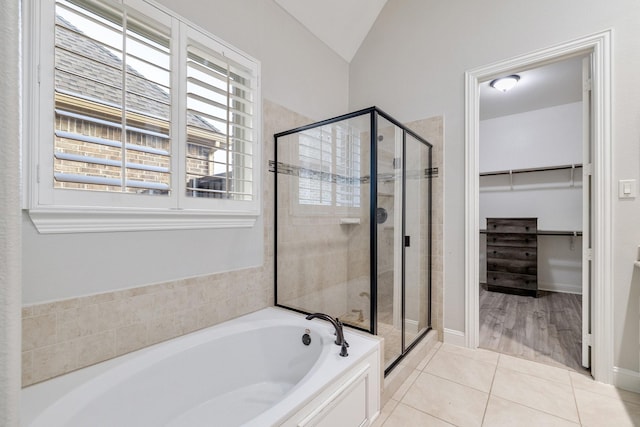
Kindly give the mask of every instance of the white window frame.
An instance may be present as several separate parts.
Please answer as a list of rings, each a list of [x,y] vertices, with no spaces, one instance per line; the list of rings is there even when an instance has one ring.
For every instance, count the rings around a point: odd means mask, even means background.
[[[171,78],[172,96],[171,115],[172,119],[171,194],[167,196],[88,191],[54,188],[53,167],[53,154],[54,110],[53,39],[55,20],[55,0],[29,0],[24,3],[24,65],[23,142],[23,207],[40,233],[60,233],[252,227],[261,213],[261,178],[262,148],[260,143],[262,130],[261,111],[260,62],[222,41],[167,9],[148,0],[101,0],[126,7],[138,16],[147,16],[171,29],[172,71]],[[186,195],[186,126],[185,122],[186,102],[185,96],[186,84],[186,37],[206,41],[208,49],[252,71],[254,88],[252,188],[253,200],[249,201],[190,197]]]

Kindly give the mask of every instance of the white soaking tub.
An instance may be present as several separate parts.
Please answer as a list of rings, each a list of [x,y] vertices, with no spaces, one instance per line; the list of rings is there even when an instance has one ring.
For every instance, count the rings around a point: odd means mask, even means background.
[[[345,330],[345,338],[350,344],[348,357],[339,357],[340,347],[334,344],[333,325],[321,320],[307,321],[303,315],[276,308],[268,308],[263,310],[23,389],[21,418],[23,426],[41,427],[158,426],[238,426],[339,425],[343,427],[369,425],[379,412],[381,379],[380,342],[377,338]],[[310,329],[311,343],[307,346],[301,342],[306,329]]]

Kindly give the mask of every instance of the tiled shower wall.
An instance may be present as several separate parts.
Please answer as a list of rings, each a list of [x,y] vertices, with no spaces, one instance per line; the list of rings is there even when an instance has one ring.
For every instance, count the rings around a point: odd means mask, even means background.
[[[264,264],[260,267],[195,277],[112,292],[23,307],[23,332],[22,371],[23,387],[206,327],[273,305],[273,263],[274,257],[273,212],[273,174],[268,171],[268,161],[273,158],[273,133],[310,123],[308,119],[266,100],[263,107],[264,143],[263,172]],[[442,178],[434,179],[434,204],[433,325],[442,338]],[[434,144],[434,167],[442,166],[442,120],[438,118],[413,123],[408,126]]]
[[[432,180],[432,328],[438,332],[438,338],[441,342],[443,338],[443,252],[443,209],[444,205],[443,196],[444,181],[443,168],[444,119],[440,116],[414,121],[404,125],[431,143],[433,147],[432,152],[432,168],[437,168],[438,172]]]

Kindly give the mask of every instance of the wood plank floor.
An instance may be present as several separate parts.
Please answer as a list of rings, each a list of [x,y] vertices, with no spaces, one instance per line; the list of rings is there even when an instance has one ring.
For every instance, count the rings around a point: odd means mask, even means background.
[[[539,362],[565,367],[583,372],[581,364],[581,313],[582,300],[581,295],[541,291],[540,296],[536,298],[487,291],[484,283],[480,288],[480,347],[507,354]]]

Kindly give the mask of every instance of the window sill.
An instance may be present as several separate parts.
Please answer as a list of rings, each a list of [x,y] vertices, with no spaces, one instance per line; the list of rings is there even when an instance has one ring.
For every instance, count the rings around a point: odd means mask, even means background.
[[[120,209],[116,208],[106,209],[84,208],[38,208],[28,210],[29,215],[38,232],[43,234],[108,232],[143,231],[176,230],[228,228],[249,228],[254,226],[258,216],[258,212],[246,211],[219,211],[150,209]]]

